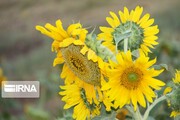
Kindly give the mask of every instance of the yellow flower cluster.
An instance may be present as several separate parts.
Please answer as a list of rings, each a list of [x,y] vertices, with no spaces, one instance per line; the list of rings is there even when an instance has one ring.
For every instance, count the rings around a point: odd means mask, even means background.
[[[58,64],[64,64],[61,74],[61,78],[65,79],[65,85],[60,87],[62,91],[59,94],[63,96],[62,100],[66,102],[64,109],[67,109],[75,105],[74,110],[73,118],[79,120],[83,120],[87,118],[92,118],[92,117],[100,114],[100,102],[103,102],[106,106],[109,111],[112,105],[112,104],[108,97],[107,97],[105,92],[101,91],[101,82],[104,81],[103,72],[100,68],[104,66],[103,60],[98,56],[97,56],[95,52],[85,44],[85,40],[88,32],[80,23],[73,24],[68,27],[65,31],[62,26],[62,22],[59,20],[56,21],[56,26],[53,26],[47,23],[45,26],[46,27],[36,26],[37,30],[41,31],[41,33],[46,35],[54,39],[52,46],[52,50],[57,52],[57,56],[54,60],[53,66],[56,66]]]
[[[151,103],[156,96],[154,90],[159,90],[166,84],[156,78],[163,70],[157,70],[152,67],[156,62],[156,59],[150,60],[147,53],[151,52],[150,48],[154,48],[153,46],[158,44],[156,34],[159,32],[158,25],[152,26],[154,19],[150,19],[150,14],[145,14],[142,18],[141,15],[144,8],[137,6],[134,10],[130,11],[125,7],[123,12],[119,10],[119,17],[114,12],[110,12],[111,17],[105,18],[111,27],[100,27],[101,32],[97,36],[93,33],[88,33],[87,29],[83,28],[80,23],[75,23],[70,25],[64,30],[61,20],[57,20],[55,26],[48,23],[43,27],[41,26],[36,26],[37,30],[53,39],[52,50],[56,52],[57,56],[54,60],[53,67],[59,64],[63,64],[63,68],[60,77],[64,79],[64,85],[60,86],[61,90],[59,94],[63,96],[62,101],[66,102],[64,110],[74,106],[73,118],[79,120],[91,119],[91,118],[100,114],[102,104],[104,104],[107,111],[111,111],[112,108],[121,108],[126,105],[133,105],[134,111],[136,111],[138,104],[145,108],[147,101]],[[133,55],[136,51],[137,55]]]

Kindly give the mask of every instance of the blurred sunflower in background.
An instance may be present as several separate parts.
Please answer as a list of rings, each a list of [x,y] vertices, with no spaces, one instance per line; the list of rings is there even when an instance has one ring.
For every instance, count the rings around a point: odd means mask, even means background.
[[[0,86],[1,88],[2,81],[6,81],[8,79],[4,76],[2,68],[0,68]]]
[[[173,82],[170,87],[167,87],[164,92],[166,94],[167,94],[167,98],[168,106],[170,106],[172,110],[171,115],[169,116],[173,117],[176,117],[180,115],[180,103],[179,101],[180,97],[180,93],[179,95],[180,91],[180,71],[178,70],[176,70],[175,77],[174,79],[173,77]],[[170,92],[169,96],[167,93]]]
[[[106,17],[106,19],[110,27],[107,27],[101,26],[100,29],[102,32],[103,33],[98,34],[98,39],[104,41],[103,44],[104,45],[111,49],[114,52],[118,50],[123,50],[124,46],[123,46],[125,41],[127,41],[129,50],[133,51],[134,50],[139,49],[143,51],[146,54],[152,51],[148,48],[154,48],[153,46],[158,44],[159,43],[155,41],[159,38],[155,35],[159,32],[158,26],[156,25],[152,26],[153,22],[154,24],[154,19],[150,19],[150,14],[145,14],[142,18],[141,15],[143,11],[143,7],[136,6],[135,10],[133,10],[129,11],[125,6],[124,8],[124,12],[120,11],[119,12],[120,20],[119,18],[114,12],[110,12],[111,17]]]

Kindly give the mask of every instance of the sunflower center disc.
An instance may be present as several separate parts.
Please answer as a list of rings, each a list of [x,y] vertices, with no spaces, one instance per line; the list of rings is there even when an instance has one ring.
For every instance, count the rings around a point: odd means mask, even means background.
[[[122,74],[121,75],[121,79],[120,77],[121,82],[121,86],[122,85],[126,88],[130,90],[132,89],[136,89],[137,88],[139,84],[142,79],[143,75],[142,71],[137,68],[136,69],[133,65],[132,67],[130,67],[124,70]]]
[[[97,63],[87,59],[87,56],[82,55],[80,52],[80,51],[82,47],[80,46],[70,45],[70,46],[63,48],[61,48],[62,55],[64,59],[66,64],[69,68],[77,77],[86,82],[93,85],[100,85],[100,71]]]
[[[138,75],[135,73],[129,73],[128,76],[128,80],[131,82],[136,82],[134,81],[138,80]]]
[[[139,46],[143,43],[144,33],[143,35],[143,31],[142,27],[141,29],[139,25],[131,21],[127,21],[126,23],[123,23],[118,26],[113,33],[113,35],[115,39],[114,38],[114,43],[118,48],[119,50],[123,50],[124,40],[124,39],[128,38],[128,45],[131,50],[135,50],[139,48],[141,47]]]

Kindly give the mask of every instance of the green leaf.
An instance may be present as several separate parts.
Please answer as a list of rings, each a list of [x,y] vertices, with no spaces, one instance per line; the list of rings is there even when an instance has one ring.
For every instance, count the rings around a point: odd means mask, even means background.
[[[154,65],[153,68],[157,70],[159,70],[164,69],[168,71],[168,67],[167,64],[160,64],[158,65]]]
[[[137,58],[140,56],[139,50],[134,50],[133,52],[132,50],[132,55]]]

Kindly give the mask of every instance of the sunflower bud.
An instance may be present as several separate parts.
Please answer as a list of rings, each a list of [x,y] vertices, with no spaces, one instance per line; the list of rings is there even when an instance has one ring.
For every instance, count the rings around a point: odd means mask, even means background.
[[[113,53],[106,47],[101,44],[102,41],[97,40],[97,38],[95,34],[93,34],[93,32],[89,34],[88,34],[85,41],[85,44],[90,48],[100,57],[104,60],[106,60],[110,59],[115,60],[115,57]]]

